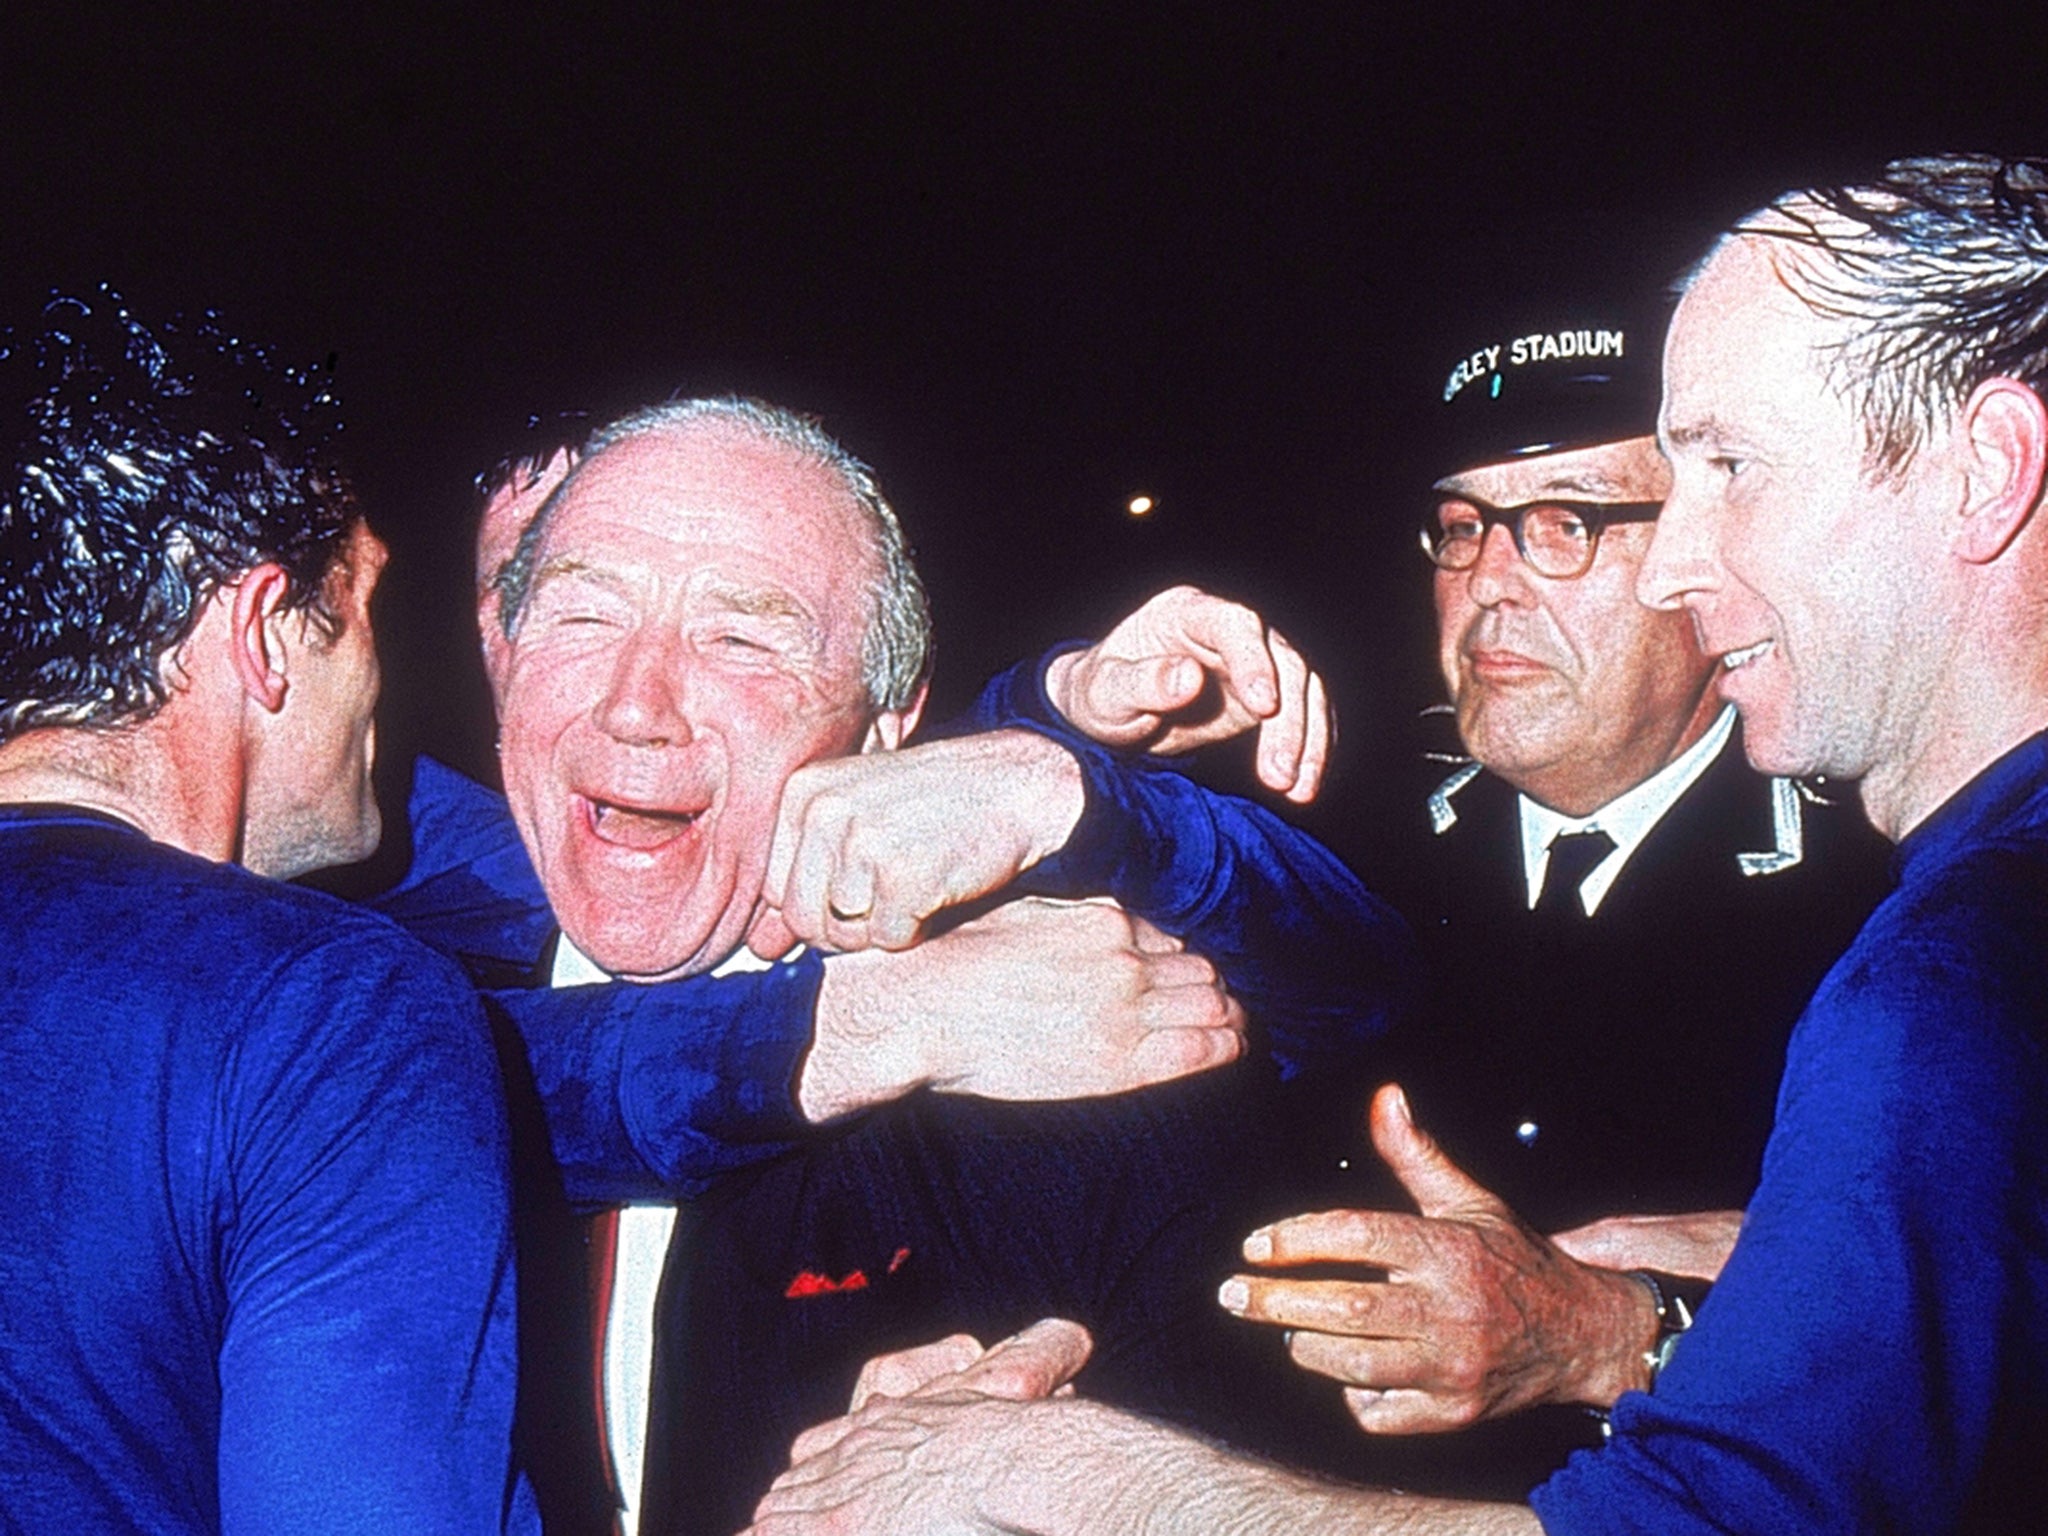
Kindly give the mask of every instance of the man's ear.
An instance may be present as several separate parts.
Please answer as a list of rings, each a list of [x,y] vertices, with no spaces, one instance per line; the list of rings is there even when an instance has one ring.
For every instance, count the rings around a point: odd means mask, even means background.
[[[2048,473],[2048,408],[2033,389],[2021,381],[1999,376],[1977,385],[1962,408],[1956,426],[1967,478],[1966,498],[1952,538],[1957,555],[1973,564],[1987,564],[2001,556],[2041,504]]]
[[[860,749],[863,754],[879,751],[891,751],[899,749],[914,731],[921,717],[928,695],[928,683],[921,684],[911,702],[901,710],[883,710],[870,723]]]
[[[231,588],[222,588],[222,595],[232,592],[230,647],[236,677],[246,695],[268,712],[275,714],[282,708],[288,688],[282,640],[277,627],[290,586],[289,576],[275,563],[265,563],[252,568]]]

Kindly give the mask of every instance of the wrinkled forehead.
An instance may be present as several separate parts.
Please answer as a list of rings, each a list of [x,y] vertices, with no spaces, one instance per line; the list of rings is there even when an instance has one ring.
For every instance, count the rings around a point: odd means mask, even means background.
[[[1840,414],[1849,379],[1836,365],[1850,333],[1846,321],[1818,313],[1807,296],[1839,273],[1830,256],[1787,238],[1753,233],[1726,239],[1699,271],[1676,310],[1667,348],[1660,434],[1668,450],[1682,456],[1771,432],[1795,429],[1813,413],[1821,396],[1834,396],[1834,414]]]
[[[1436,481],[1436,491],[1473,497],[1497,506],[1515,506],[1548,497],[1604,503],[1659,502],[1670,493],[1670,472],[1651,434],[1610,443],[1553,453],[1521,457],[1465,469]]]
[[[757,584],[783,586],[826,621],[864,622],[867,592],[879,570],[870,517],[834,471],[799,449],[724,423],[693,423],[685,427],[643,433],[613,444],[580,463],[558,491],[537,556],[541,569],[564,559],[595,566],[627,561],[665,580],[689,584],[714,567]]]

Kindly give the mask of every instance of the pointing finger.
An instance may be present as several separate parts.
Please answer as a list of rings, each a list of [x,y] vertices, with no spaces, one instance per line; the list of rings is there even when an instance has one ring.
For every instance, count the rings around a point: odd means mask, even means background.
[[[1314,1333],[1357,1338],[1413,1338],[1422,1332],[1424,1302],[1418,1300],[1413,1287],[1371,1281],[1282,1279],[1255,1275],[1236,1275],[1225,1281],[1218,1291],[1218,1303],[1238,1317]]]
[[[1260,725],[1257,770],[1261,783],[1280,793],[1291,792],[1298,781],[1308,728],[1308,685],[1311,674],[1303,658],[1281,634],[1273,630],[1269,635],[1271,656],[1278,690],[1278,708]]]
[[[1334,742],[1334,718],[1320,674],[1311,670],[1308,679],[1306,732],[1298,776],[1293,786],[1284,792],[1290,801],[1303,805],[1313,800],[1319,792]]]

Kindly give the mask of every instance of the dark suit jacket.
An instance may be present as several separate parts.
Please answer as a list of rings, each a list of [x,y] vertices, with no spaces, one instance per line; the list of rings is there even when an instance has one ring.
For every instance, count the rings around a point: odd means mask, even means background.
[[[1437,838],[1431,885],[1410,899],[1409,913],[1429,955],[1433,991],[1423,1026],[1397,1052],[1419,1117],[1474,1174],[1541,1229],[1554,1230],[1608,1214],[1743,1206],[1757,1180],[1791,1024],[1889,884],[1890,846],[1869,827],[1852,797],[1826,804],[1799,798],[1803,857],[1777,872],[1744,874],[1740,854],[1772,852],[1778,842],[1771,781],[1746,767],[1738,733],[1635,850],[1591,920],[1547,925],[1526,910],[1516,792],[1485,772],[1450,798],[1458,820]]]
[[[1272,1108],[1249,1063],[1111,1100],[1021,1106],[919,1094],[804,1151],[727,1178],[685,1212],[664,1285],[644,1532],[729,1534],[743,1526],[801,1430],[843,1412],[858,1368],[871,1355],[965,1330],[989,1344],[1046,1315],[1068,1316],[1089,1325],[1099,1345],[1078,1386],[1085,1394],[1284,1451],[1289,1427],[1247,1393],[1250,1372],[1290,1392],[1298,1374],[1280,1358],[1278,1337],[1229,1318],[1213,1299],[1244,1232],[1266,1215],[1254,1192],[1286,1154],[1287,1118]]]

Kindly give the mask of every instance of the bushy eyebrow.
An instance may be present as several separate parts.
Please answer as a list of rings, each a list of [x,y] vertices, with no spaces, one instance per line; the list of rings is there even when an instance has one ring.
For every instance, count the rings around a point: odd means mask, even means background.
[[[1725,442],[1736,435],[1732,427],[1718,417],[1709,416],[1700,419],[1661,429],[1658,437],[1663,445],[1681,448],[1696,448],[1703,444]]]
[[[1595,471],[1583,471],[1570,473],[1544,480],[1537,493],[1542,496],[1574,495],[1590,497],[1610,497],[1625,494],[1619,480]]]
[[[720,609],[758,617],[788,619],[803,625],[807,630],[816,629],[815,621],[807,608],[786,592],[773,588],[745,588],[720,584],[705,587],[703,594],[709,604]]]
[[[702,585],[697,593],[705,608],[714,613],[735,614],[765,620],[774,625],[794,641],[796,649],[813,656],[822,654],[825,646],[825,631],[814,613],[793,595],[777,587],[747,587],[711,580]]]
[[[1517,498],[1518,505],[1551,498],[1584,498],[1598,500],[1612,499],[1631,494],[1619,480],[1595,470],[1581,470],[1557,474],[1539,481],[1528,494]],[[1435,490],[1438,496],[1454,499],[1469,499],[1475,493],[1440,484]]]
[[[529,584],[529,590],[536,590],[546,583],[563,579],[578,579],[612,591],[624,591],[628,583],[617,573],[573,556],[557,556],[541,564],[535,571]]]

